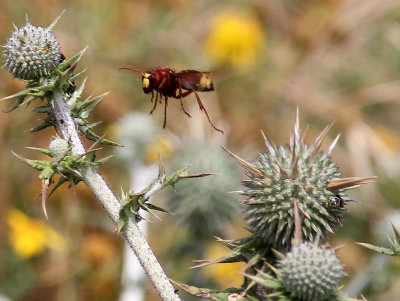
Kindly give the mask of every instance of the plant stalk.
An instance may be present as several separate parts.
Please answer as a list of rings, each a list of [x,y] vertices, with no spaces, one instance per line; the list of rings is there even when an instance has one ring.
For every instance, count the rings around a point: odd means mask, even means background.
[[[133,218],[130,218],[121,232],[121,233],[137,257],[144,270],[156,289],[162,300],[167,301],[181,301],[180,297],[175,293],[174,289],[157,260],[146,240],[142,234]],[[72,145],[72,152],[75,154],[84,154],[86,151],[82,143],[74,121],[70,113],[70,109],[64,98],[63,93],[55,92],[52,99],[48,99],[51,108],[57,123],[57,127],[60,133],[65,140],[71,141]],[[84,166],[77,171],[81,173],[83,180],[92,191],[116,226],[119,219],[119,212],[121,205],[118,199],[110,189],[105,181],[93,167],[89,166]]]

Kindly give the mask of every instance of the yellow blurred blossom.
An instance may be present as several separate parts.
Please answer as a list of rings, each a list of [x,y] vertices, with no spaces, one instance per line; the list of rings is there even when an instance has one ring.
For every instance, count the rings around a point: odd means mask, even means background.
[[[65,244],[64,238],[48,226],[42,222],[29,217],[20,211],[13,209],[8,212],[7,217],[7,223],[10,229],[10,235],[9,235],[14,252],[21,258],[27,259],[43,252],[46,247],[55,250],[60,250],[64,248]]]
[[[227,63],[239,67],[249,65],[257,62],[257,59],[263,48],[265,33],[260,23],[249,15],[228,13],[222,13],[216,17],[210,34],[205,45],[205,53],[220,63]]]
[[[173,154],[174,148],[172,141],[168,139],[161,136],[157,136],[154,141],[147,146],[144,152],[143,158],[145,162],[150,164],[156,162],[158,159],[158,154],[160,154],[163,158],[167,158],[171,156]]]
[[[118,252],[115,247],[113,243],[112,239],[103,234],[93,233],[95,234],[90,234],[86,237],[86,241],[82,249],[85,256],[89,260],[94,263],[100,263],[104,262],[108,260],[114,260],[114,258]]]
[[[374,129],[379,138],[380,137],[382,141],[390,150],[395,151],[397,152],[400,148],[400,140],[398,134],[388,127],[378,126]]]
[[[245,263],[219,263],[208,266],[207,265],[204,269],[205,274],[209,276],[215,283],[222,287],[239,287],[243,280],[243,275],[239,272],[243,270]],[[206,251],[205,258],[209,258],[213,259],[222,257],[229,253],[229,249],[221,243],[213,242],[208,246]]]

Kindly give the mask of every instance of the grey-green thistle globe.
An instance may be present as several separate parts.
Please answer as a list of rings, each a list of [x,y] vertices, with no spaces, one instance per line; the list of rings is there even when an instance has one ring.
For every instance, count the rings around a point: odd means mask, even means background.
[[[259,160],[254,162],[248,162],[229,152],[245,169],[247,176],[251,179],[242,181],[243,190],[236,192],[247,197],[243,203],[247,206],[245,211],[248,215],[246,219],[249,224],[248,229],[256,236],[262,239],[268,247],[272,247],[280,251],[289,250],[295,230],[295,213],[297,208],[300,215],[302,237],[307,241],[314,241],[317,236],[324,238],[342,224],[346,202],[350,201],[344,192],[346,188],[353,188],[371,182],[375,178],[340,178],[341,174],[335,162],[331,161],[331,154],[338,140],[339,134],[325,153],[320,150],[322,141],[330,127],[325,128],[312,145],[306,145],[300,135],[298,116],[290,144],[276,146],[271,144],[264,135],[265,142],[267,147],[267,152],[259,154]]]
[[[128,164],[144,164],[145,150],[154,140],[156,136],[160,134],[160,130],[156,125],[153,118],[147,113],[131,112],[122,118],[119,122],[118,129],[119,127],[119,141],[126,147],[119,148],[116,150],[118,154],[118,158]]]
[[[54,158],[59,156],[68,150],[69,146],[67,141],[63,139],[60,138],[56,138],[52,140],[49,146],[49,153],[52,158]]]
[[[31,25],[27,19],[26,25],[20,28],[15,27],[15,31],[14,31],[4,47],[5,49],[3,52],[5,60],[5,66],[14,77],[25,80],[36,80],[43,76],[49,76],[56,68],[60,62],[61,55],[60,46],[56,38],[51,32],[54,23],[47,28]]]
[[[295,247],[282,259],[278,262],[279,270],[279,276],[286,291],[299,300],[310,301],[318,301],[329,300],[336,292],[343,276],[344,276],[343,266],[332,249],[318,246],[313,243],[305,242]]]
[[[194,233],[197,238],[208,238],[213,235],[220,235],[227,222],[233,219],[239,212],[239,204],[236,196],[228,193],[235,188],[235,181],[240,175],[240,171],[234,163],[234,162],[221,152],[219,146],[211,144],[205,141],[198,141],[187,144],[177,155],[173,165],[175,170],[185,164],[190,163],[190,169],[197,172],[214,172],[218,174],[212,176],[199,179],[195,183],[189,182],[180,183],[176,185],[176,191],[171,191],[170,197],[168,202],[178,222],[184,228]]]

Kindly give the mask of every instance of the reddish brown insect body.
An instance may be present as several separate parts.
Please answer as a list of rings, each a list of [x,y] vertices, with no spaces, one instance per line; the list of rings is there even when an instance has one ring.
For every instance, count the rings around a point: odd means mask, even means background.
[[[169,97],[179,99],[181,104],[182,109],[187,116],[191,117],[189,113],[185,110],[183,103],[183,98],[194,92],[200,109],[205,113],[209,122],[215,130],[223,133],[223,131],[215,127],[211,121],[207,111],[202,103],[197,91],[213,91],[214,87],[210,76],[210,72],[202,72],[194,70],[183,70],[179,72],[176,72],[170,68],[164,67],[149,70],[143,73],[137,70],[126,67],[121,68],[122,69],[134,71],[142,75],[142,87],[145,94],[152,93],[151,101],[153,101],[155,90],[156,93],[154,105],[150,113],[152,114],[156,108],[158,102],[162,104],[162,96],[164,96],[164,121],[163,128],[166,128],[166,113]]]

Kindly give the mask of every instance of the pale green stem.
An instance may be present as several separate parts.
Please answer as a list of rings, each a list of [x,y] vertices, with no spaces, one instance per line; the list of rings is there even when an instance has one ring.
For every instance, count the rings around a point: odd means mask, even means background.
[[[140,231],[136,222],[131,217],[126,224],[121,233],[137,257],[143,268],[163,301],[178,301],[182,299],[175,293],[174,289],[157,260],[146,240]],[[84,181],[92,191],[115,224],[117,225],[119,218],[120,202],[97,171],[92,167],[83,167],[78,170],[81,174]],[[51,100],[51,106],[57,123],[57,127],[64,139],[71,141],[72,145],[72,152],[75,154],[82,154],[86,152],[81,140],[73,119],[70,113],[70,109],[61,93],[56,92]]]

